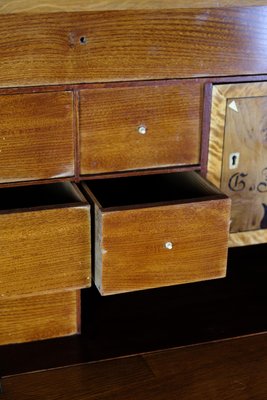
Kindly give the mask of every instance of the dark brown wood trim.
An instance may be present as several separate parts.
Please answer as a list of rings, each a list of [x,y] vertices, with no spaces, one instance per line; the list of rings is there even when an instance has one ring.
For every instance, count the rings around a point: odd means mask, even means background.
[[[212,89],[213,85],[211,83],[207,83],[204,87],[203,111],[202,130],[201,156],[201,174],[204,178],[206,175],[207,170],[208,154],[209,141],[210,123],[211,118],[212,96]]]
[[[76,89],[74,89],[73,94],[73,131],[74,149],[75,149],[74,154],[74,161],[75,181],[79,183],[80,162],[80,142],[79,121],[79,91]]]
[[[74,83],[58,85],[49,85],[13,87],[4,87],[0,88],[0,95],[23,94],[49,92],[86,90],[91,89],[102,89],[121,87],[138,87],[158,85],[159,86],[178,84],[184,81],[194,81],[197,83],[234,83],[262,81],[267,81],[267,74],[262,74],[258,75],[239,75],[225,76],[216,77],[218,76],[200,77],[179,78],[157,79],[149,79],[134,81],[136,80],[122,81],[116,81],[100,83]]]
[[[78,290],[76,295],[77,297],[77,333],[80,334],[81,332],[81,321],[82,323],[81,318],[81,292],[82,291]]]

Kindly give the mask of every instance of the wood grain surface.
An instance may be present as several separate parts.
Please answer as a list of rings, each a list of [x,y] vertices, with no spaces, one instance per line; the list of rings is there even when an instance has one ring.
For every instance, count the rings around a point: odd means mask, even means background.
[[[14,86],[87,82],[120,81],[205,76],[260,74],[267,73],[267,29],[266,25],[267,7],[240,8],[179,10],[159,11],[142,10],[46,14],[38,15],[24,14],[2,15],[0,22],[0,86]]]
[[[84,90],[80,92],[81,175],[93,174],[116,171],[173,166],[188,164],[198,164],[200,156],[201,104],[202,87],[199,82],[169,82],[164,85],[155,83],[136,87],[124,87],[116,86],[106,89]],[[147,129],[145,134],[140,134],[138,129],[143,126]]]
[[[0,182],[28,181],[33,180],[65,177],[74,175],[74,144],[72,98],[72,92],[64,92],[58,93],[55,92],[51,93],[41,93],[9,95],[0,95]]]
[[[54,400],[60,399],[65,400],[109,400],[113,399],[134,400],[148,399],[159,400],[167,399],[174,400],[198,400],[219,398],[221,400],[246,400],[250,399],[261,400],[265,399],[267,395],[266,375],[267,361],[267,341],[266,334],[253,336],[159,352],[112,360],[29,374],[6,377],[2,380],[3,400],[27,400],[36,396],[41,400],[47,399]]]
[[[266,117],[267,97],[267,86],[265,81],[260,83],[250,83],[213,86],[211,121],[207,178],[218,187],[232,199],[230,246],[266,242],[266,235],[263,228],[267,227],[266,214],[266,192],[267,182],[265,161],[266,157],[266,137],[267,121]],[[235,156],[235,165],[231,164]]]
[[[152,351],[184,346],[267,331],[267,321],[264,317],[267,313],[267,301],[266,282],[267,272],[266,265],[267,249],[266,245],[239,247],[229,249],[227,274],[226,278],[149,290],[138,291],[110,296],[101,296],[95,286],[82,291],[82,335],[76,335],[71,337],[11,346],[0,346],[0,376],[7,376],[55,368],[108,359]]]
[[[1,230],[0,242],[1,254],[0,260],[1,282],[0,294],[2,298],[17,297],[28,295],[81,288],[90,286],[90,216],[89,206],[81,206],[52,209],[0,214]]]
[[[234,99],[235,109],[232,109],[233,100],[229,99],[227,102],[223,158],[221,186],[222,191],[232,198],[231,228],[231,232],[242,232],[267,228],[267,151],[266,147],[267,139],[267,96],[265,97],[240,98]],[[235,166],[228,165],[233,163],[233,157],[237,157],[235,154],[240,154],[235,160]]]
[[[266,0],[194,0],[142,0],[135,1],[131,0],[123,0],[119,2],[116,0],[103,0],[99,1],[91,0],[66,0],[45,1],[31,0],[0,0],[0,14],[17,13],[42,13],[47,12],[52,13],[56,12],[89,11],[118,10],[137,9],[164,9],[181,8],[230,7],[258,6],[267,5]]]
[[[0,298],[0,344],[20,343],[74,334],[79,332],[80,314],[80,292],[77,291],[29,297],[17,299],[6,299]]]
[[[102,278],[101,281],[95,281],[97,286],[103,295],[178,284],[217,278],[225,276],[226,268],[229,212],[230,204],[227,199],[156,207],[109,212],[102,212],[102,240],[96,242],[97,253],[102,252],[102,269],[101,274],[97,274],[96,278]],[[165,248],[165,242],[171,242],[174,247],[170,250]]]

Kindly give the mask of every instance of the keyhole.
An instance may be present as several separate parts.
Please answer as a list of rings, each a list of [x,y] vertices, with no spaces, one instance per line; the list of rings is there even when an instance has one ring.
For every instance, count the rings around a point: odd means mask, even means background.
[[[234,155],[232,157],[232,166],[235,167],[236,165],[237,157],[238,156]]]
[[[229,169],[236,169],[238,167],[239,163],[240,153],[234,152],[236,153],[231,153],[229,156]]]

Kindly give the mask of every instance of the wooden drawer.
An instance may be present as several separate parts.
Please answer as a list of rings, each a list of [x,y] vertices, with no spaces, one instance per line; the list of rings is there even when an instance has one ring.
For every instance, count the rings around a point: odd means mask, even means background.
[[[58,337],[79,333],[80,329],[80,291],[71,291],[38,296],[27,297],[16,299],[0,299],[0,345],[25,342]]]
[[[90,208],[85,199],[76,186],[68,182],[25,187],[5,188],[0,191],[1,202],[0,221],[1,228],[0,235],[0,298],[14,297],[58,291],[75,289],[90,286]]]
[[[195,171],[182,173],[91,181],[83,184],[84,189],[94,204],[95,210],[95,263],[94,280],[99,290],[103,295],[178,284],[224,277],[226,273],[227,249],[230,206],[230,200],[202,178]]]
[[[48,93],[14,94],[0,96],[0,182],[7,182],[37,180],[43,179],[58,178],[74,175],[74,149],[73,126],[73,112],[72,108],[73,96],[71,92],[50,92]]]
[[[104,173],[108,172],[195,164],[199,164],[200,142],[200,118],[201,108],[200,104],[201,92],[201,85],[195,81],[180,82],[144,84],[135,86],[133,85],[124,87],[115,85],[115,87],[84,90],[80,91],[80,135],[81,157],[81,175]]]

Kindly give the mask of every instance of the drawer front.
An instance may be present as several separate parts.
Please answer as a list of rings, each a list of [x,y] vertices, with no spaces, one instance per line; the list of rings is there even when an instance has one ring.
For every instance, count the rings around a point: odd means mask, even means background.
[[[26,212],[13,212],[0,215],[1,232],[0,237],[0,247],[1,251],[0,260],[1,283],[0,294],[1,298],[10,297],[18,297],[27,295],[80,288],[90,286],[90,213],[89,206],[81,206],[79,207],[72,207],[38,210]]]
[[[60,293],[38,296],[28,297],[17,299],[0,299],[0,345],[15,343],[19,343],[64,336],[78,333],[80,329],[80,291],[73,291],[71,292]]]
[[[80,91],[80,135],[81,157],[81,175],[94,174],[107,172],[195,164],[199,163],[200,142],[201,86],[196,82],[175,82],[167,84],[157,84],[140,86],[104,88],[100,89],[84,90]]]
[[[52,92],[48,93],[21,94],[11,95],[0,95],[0,182],[12,182],[65,177],[74,175],[74,150],[72,96],[71,92]]]
[[[228,230],[230,207],[230,201],[226,199],[214,200],[172,205],[102,213],[96,208],[96,262],[95,279],[96,283],[102,295],[170,285],[186,283],[224,277],[226,273]]]

